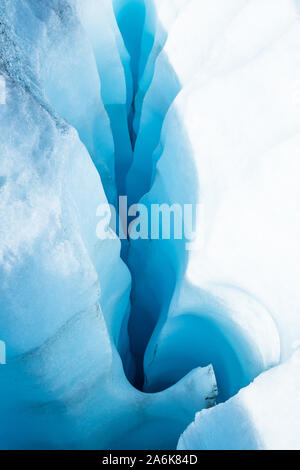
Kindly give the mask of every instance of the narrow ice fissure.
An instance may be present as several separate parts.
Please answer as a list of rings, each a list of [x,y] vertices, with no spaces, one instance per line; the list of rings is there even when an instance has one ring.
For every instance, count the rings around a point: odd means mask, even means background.
[[[128,128],[132,147],[132,151],[134,155],[136,138],[135,130],[139,128],[139,123],[135,108],[135,102],[139,88],[139,81],[143,74],[154,40],[155,30],[158,26],[155,22],[155,13],[152,1],[138,0],[131,1],[123,0],[114,0],[114,8],[117,22],[126,47],[130,57],[132,80],[128,81],[130,88],[127,93],[128,118]],[[142,301],[135,296],[135,287],[141,275],[145,283],[145,288],[159,291],[159,279],[148,279],[143,269],[141,273],[139,263],[130,263],[128,259],[128,252],[135,249],[128,240],[124,244],[129,244],[123,251],[123,258],[129,268],[132,277],[131,310],[128,325],[123,326],[129,333],[130,351],[133,358],[133,364],[124,362],[124,368],[127,376],[134,386],[143,391],[144,386],[144,379],[143,362],[146,349],[163,307],[160,303],[151,302],[146,294]],[[118,194],[128,196],[130,205],[139,203],[140,197],[133,199],[131,194],[139,194],[134,188],[139,184],[138,177],[126,184],[129,168],[122,168],[116,175],[120,182],[118,186]],[[168,283],[169,297],[171,299],[175,283],[175,273],[168,272],[168,268],[163,270],[163,284]],[[147,168],[148,180],[152,173],[152,156],[146,148],[148,157]],[[122,149],[123,142],[114,134],[115,149]],[[145,185],[141,193],[141,197],[148,192],[149,186]],[[150,310],[157,313],[157,316],[149,314]],[[174,382],[171,377],[170,383]],[[158,137],[159,132],[155,131]],[[123,331],[125,337],[127,333]]]
[[[156,268],[147,272],[148,254],[142,241],[133,243],[129,240],[123,257],[132,275],[131,310],[128,323],[125,327],[128,331],[130,353],[133,359],[128,365],[125,359],[126,353],[123,358],[124,369],[128,378],[135,387],[145,392],[158,392],[165,389],[174,384],[194,368],[201,365],[205,366],[211,363],[210,354],[215,355],[218,347],[222,347],[222,334],[216,336],[221,342],[217,344],[209,345],[209,341],[205,341],[205,337],[209,334],[209,328],[204,328],[202,340],[198,335],[198,326],[202,329],[203,325],[192,325],[187,317],[185,324],[180,327],[178,342],[178,357],[174,353],[174,361],[162,365],[164,372],[164,378],[156,380],[155,384],[148,387],[144,369],[145,356],[149,343],[157,325],[166,319],[179,274],[186,262],[186,254],[182,243],[159,243],[159,258],[156,262]],[[115,0],[114,5],[117,22],[131,59],[131,67],[133,90],[128,90],[128,96],[132,98],[132,102],[128,103],[130,111],[128,117],[128,127],[132,146],[133,162],[128,171],[123,171],[120,176],[122,180],[120,187],[125,190],[124,195],[128,196],[130,205],[139,203],[141,199],[150,189],[151,178],[159,155],[153,160],[154,149],[158,144],[164,118],[168,110],[168,106],[163,107],[161,116],[156,115],[151,122],[151,129],[145,129],[149,134],[149,138],[141,138],[142,146],[139,140],[139,134],[135,136],[133,124],[135,120],[135,129],[139,127],[135,113],[135,101],[139,87],[139,80],[150,53],[155,32],[153,27],[152,38],[148,38],[147,45],[143,44],[143,34],[145,26],[146,16],[150,14],[149,9],[153,7],[152,3],[144,0]],[[180,90],[174,72],[170,70],[170,83],[164,84],[169,100],[169,106]],[[203,342],[201,359],[194,356],[189,344],[190,333],[196,327],[194,341]],[[136,161],[142,161],[143,166],[140,173],[135,169]],[[230,356],[230,347],[225,344],[222,350]],[[182,356],[181,345],[182,341],[186,341],[183,347],[187,351]],[[123,145],[115,140],[117,148]],[[162,199],[159,203],[165,202],[162,194]],[[134,148],[137,142],[138,149]]]
[[[130,58],[130,62],[132,78],[133,98],[131,103],[129,103],[129,107],[128,126],[132,144],[134,143],[133,127],[134,105],[134,99],[138,84],[139,67],[141,54],[141,48],[142,36],[145,20],[146,11],[145,10],[145,4],[143,0],[135,0],[131,2],[124,2],[115,0],[114,3],[117,22]],[[125,180],[125,173],[122,175]]]
[[[152,241],[158,244],[158,258],[153,269],[148,270],[147,266],[152,254],[147,251],[147,245],[142,240],[133,242],[129,240],[127,248],[123,252],[123,258],[129,268],[132,277],[131,310],[128,322],[122,334],[125,338],[128,328],[130,353],[134,361],[126,362],[127,354],[122,357],[126,375],[133,385],[144,392],[155,393],[166,389],[176,383],[193,369],[213,363],[217,370],[218,376],[229,390],[236,392],[242,383],[246,383],[234,353],[221,331],[208,320],[200,320],[192,314],[188,316],[181,322],[175,335],[177,346],[166,343],[172,353],[172,360],[162,361],[161,368],[163,373],[150,384],[147,383],[144,367],[147,349],[157,327],[161,328],[167,317],[178,279],[186,264],[187,253],[184,247],[184,241]],[[139,88],[139,82],[150,53],[155,32],[153,23],[145,43],[144,32],[146,15],[153,16],[152,3],[139,0],[132,2],[121,0],[115,0],[115,11],[118,24],[131,59],[131,66],[133,90],[129,90],[128,95],[133,97],[129,105],[128,126],[132,144],[133,162],[128,172],[124,172],[121,176],[127,184],[123,185],[130,204],[138,204],[150,189],[152,177],[162,150],[158,147],[156,151],[165,115],[180,89],[179,83],[173,70],[169,69],[170,82],[164,83],[167,105],[163,106],[160,115],[154,115],[149,129],[141,129],[142,136],[134,134],[133,122],[135,121],[135,129],[139,128],[138,118],[135,114],[135,102]],[[232,365],[233,372],[228,371],[218,359],[220,355],[226,355],[228,363]],[[142,175],[135,169],[136,161],[143,161]],[[165,203],[164,194],[158,203]],[[232,389],[232,381],[238,385]],[[150,135],[145,138],[145,131]],[[181,137],[184,139],[184,129]],[[134,147],[137,141],[138,148]]]
[[[127,94],[127,98],[129,110],[128,123],[129,130],[133,151],[136,138],[136,132],[133,123],[136,119],[135,108],[135,99],[138,91],[140,78],[145,68],[153,43],[155,31],[154,19],[155,13],[152,1],[138,0],[132,0],[129,2],[126,0],[113,0],[115,15],[126,48],[130,57],[130,68],[131,72],[130,89]],[[122,176],[125,182],[127,172],[124,172]],[[146,26],[147,24],[148,33],[146,33]]]
[[[177,286],[186,267],[188,254],[185,248],[185,240],[176,240],[128,241],[127,249],[123,251],[123,258],[129,268],[132,277],[131,310],[128,323],[121,334],[125,337],[128,329],[130,354],[133,360],[128,362],[128,354],[121,354],[126,375],[133,385],[144,392],[155,393],[166,389],[176,383],[193,369],[212,364],[217,378],[219,393],[219,401],[223,401],[235,394],[243,387],[249,384],[257,374],[259,369],[251,366],[257,360],[255,348],[247,343],[246,337],[236,331],[234,325],[230,325],[226,319],[226,312],[217,299],[202,292],[190,293],[197,299],[193,307],[183,315],[169,322],[170,337],[164,337],[164,342],[158,351],[157,339],[167,320]],[[155,112],[151,121],[145,126],[139,125],[140,109],[136,116],[135,101],[139,91],[139,82],[151,51],[156,26],[153,20],[153,3],[143,0],[128,2],[124,0],[114,0],[116,18],[125,44],[130,55],[133,90],[129,90],[128,95],[132,100],[129,104],[128,125],[132,148],[133,161],[130,167],[119,175],[122,181],[121,185],[129,199],[129,205],[140,203],[151,204],[147,197],[153,183],[155,169],[163,151],[159,143],[164,119],[173,101],[180,91],[180,85],[175,73],[170,66],[166,65],[170,80],[161,84],[162,88],[161,93],[165,93],[166,98],[159,115]],[[170,202],[162,186],[162,191],[155,202],[159,204]],[[175,137],[176,142],[185,142],[186,136],[183,127]],[[190,201],[195,204],[197,187],[191,186]],[[180,199],[180,175],[178,175],[178,202],[183,205],[186,201]],[[152,19],[147,25],[148,29],[145,34],[147,15]],[[189,155],[183,155],[188,165]],[[151,252],[151,245],[156,247],[156,251]],[[148,100],[147,89],[145,95],[144,101]],[[115,146],[123,146],[120,140]],[[148,91],[152,85],[150,80]],[[180,124],[180,116],[176,117]],[[214,320],[215,317],[223,320]]]

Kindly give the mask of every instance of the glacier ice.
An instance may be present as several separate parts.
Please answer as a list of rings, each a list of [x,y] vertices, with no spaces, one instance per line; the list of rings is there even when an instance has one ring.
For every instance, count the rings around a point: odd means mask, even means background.
[[[116,193],[120,194],[124,194],[125,188],[122,175],[127,173],[132,161],[132,152],[128,122],[128,116],[132,99],[133,90],[132,75],[130,71],[130,58],[121,36],[114,13],[113,5],[110,0],[98,2],[97,0],[82,0],[77,2],[77,10],[79,18],[85,29],[93,49],[93,54],[96,62],[101,84],[101,95],[103,103],[109,118],[114,142],[114,158],[109,159],[115,162],[115,169],[110,173],[115,174]],[[115,202],[113,199],[109,198],[110,202]]]
[[[219,405],[211,410],[205,410],[197,414],[194,422],[188,428],[179,440],[178,449],[182,450],[191,449],[242,450],[246,449],[253,450],[288,450],[299,449],[300,444],[299,427],[300,414],[299,407],[294,404],[298,397],[300,356],[297,350],[287,362],[261,375],[248,387],[244,389],[237,395],[225,403]]]
[[[139,201],[149,207],[153,204],[200,204],[200,210],[195,230],[197,237],[195,249],[186,253],[184,240],[141,240],[130,242],[129,265],[133,274],[133,305],[129,328],[131,336],[135,338],[143,324],[145,335],[133,344],[144,389],[152,392],[170,386],[192,368],[212,361],[216,375],[220,402],[230,398],[262,372],[290,356],[293,343],[299,339],[297,291],[298,264],[293,261],[299,252],[297,206],[299,187],[297,183],[298,151],[299,144],[298,125],[300,109],[299,92],[299,10],[295,2],[275,1],[263,1],[239,2],[189,3],[172,27],[165,45],[156,62],[154,76],[144,100],[133,163],[128,176],[128,190],[133,200],[140,197],[142,187],[149,190]],[[187,31],[192,39],[188,54],[182,38]],[[200,13],[203,27],[199,29]],[[264,20],[257,24],[258,16]],[[165,91],[166,76],[168,85]]]
[[[98,44],[93,42],[93,26],[90,18],[83,16],[80,3],[50,0],[42,4],[34,0],[16,3],[11,0],[1,2],[1,72],[6,84],[6,99],[0,109],[1,185],[0,215],[1,307],[0,323],[1,339],[7,344],[7,364],[0,369],[1,392],[0,411],[0,447],[5,449],[118,448],[175,448],[179,436],[198,410],[214,404],[217,391],[214,373],[211,366],[196,369],[167,391],[153,395],[140,392],[130,385],[125,377],[120,354],[124,359],[128,353],[127,322],[129,310],[130,275],[120,256],[120,242],[116,238],[98,239],[96,235],[97,207],[106,200],[101,180],[107,193],[113,200],[116,186],[112,159],[114,138],[109,122],[109,105],[126,108],[126,96],[121,93],[110,102],[108,88],[101,94],[101,65],[97,58]],[[116,60],[116,86],[125,87],[120,51],[120,64]],[[121,51],[120,35],[115,47]],[[112,31],[116,31],[116,23],[112,21]],[[187,389],[190,397],[186,403]]]
[[[155,64],[157,57],[161,51],[167,39],[170,28],[173,23],[184,7],[190,0],[153,0],[153,5],[155,10],[155,14],[148,14],[145,19],[145,23],[143,36],[145,36],[145,40],[152,37],[150,49],[146,50],[147,56],[142,63],[139,72],[140,78],[139,80],[134,102],[135,106],[135,113],[133,126],[136,135],[138,134],[140,117],[143,103],[145,95],[152,81],[155,68]]]
[[[187,254],[181,241],[138,241],[131,244],[129,262],[132,271],[139,271],[133,286],[135,304],[131,327],[136,333],[147,316],[149,332],[144,344],[136,345],[136,353],[142,356],[151,336],[145,358],[146,378],[149,388],[152,374],[166,376],[160,365],[166,362],[166,352],[159,354],[164,338],[168,338],[168,354],[172,359],[182,327],[175,326],[173,318],[184,313],[212,318],[216,323],[210,328],[229,332],[231,347],[235,344],[233,329],[241,329],[244,344],[250,341],[246,362],[255,362],[253,373],[247,365],[248,376],[241,372],[238,388],[250,382],[259,372],[278,362],[280,350],[277,329],[272,319],[285,322],[280,331],[283,346],[288,329],[294,336],[299,334],[293,327],[292,307],[284,314],[286,307],[277,303],[272,290],[277,281],[277,292],[283,289],[281,280],[282,270],[273,271],[274,246],[287,245],[277,229],[280,220],[291,217],[285,228],[290,231],[287,240],[297,239],[297,225],[293,224],[295,207],[291,208],[289,217],[286,211],[290,200],[297,201],[298,189],[288,178],[278,181],[283,171],[290,172],[290,165],[284,165],[284,154],[297,161],[297,154],[288,147],[296,148],[299,102],[294,97],[299,86],[299,64],[297,53],[300,38],[298,12],[293,3],[277,2],[277,9],[269,13],[268,2],[255,2],[238,9],[244,2],[230,2],[231,8],[222,4],[230,20],[230,28],[225,28],[226,15],[215,16],[212,2],[207,9],[201,8],[203,23],[207,17],[217,22],[216,32],[221,22],[221,33],[209,48],[207,34],[203,38],[208,63],[200,61],[199,71],[181,91],[166,115],[159,145],[154,155],[158,161],[156,174],[152,160],[147,162],[153,175],[151,190],[140,200],[148,206],[154,203],[201,203],[201,213],[197,223],[197,231],[202,240],[198,249]],[[233,46],[241,35],[241,29],[245,37],[243,55]],[[256,26],[256,16],[268,11],[263,29]],[[194,12],[187,17],[195,17],[199,3],[189,3],[181,18],[188,9],[194,7]],[[194,52],[198,54],[201,49],[199,42],[187,57],[186,64]],[[177,64],[173,60],[174,72],[179,77],[181,60]],[[223,321],[219,311],[226,311],[226,328],[220,325]],[[269,331],[270,340],[264,345],[264,327]],[[164,102],[158,100],[161,111],[161,119],[165,113]],[[281,201],[273,208],[275,191]],[[288,255],[280,264],[282,268],[291,259]],[[154,85],[154,78],[144,103],[144,107]],[[195,352],[202,349],[196,336]],[[159,287],[153,286],[152,278],[159,279]],[[254,314],[247,310],[247,304],[253,304]],[[239,317],[235,312],[241,308],[246,312]],[[163,63],[157,59],[156,74]],[[251,330],[262,332],[251,338]],[[201,362],[201,354],[193,354],[192,365],[196,355]],[[261,227],[254,234],[250,227]],[[154,112],[154,130],[158,118]],[[257,271],[257,259],[253,253],[259,258],[260,266]],[[257,354],[260,349],[260,360],[254,359]],[[172,331],[175,336],[174,340],[169,339]],[[237,355],[240,346],[233,347]],[[219,354],[222,359],[230,356]],[[286,182],[288,186],[278,190]]]
[[[6,344],[7,365],[0,365],[0,449],[172,449],[225,448],[300,448],[296,431],[298,418],[297,375],[299,352],[291,356],[299,338],[299,279],[298,166],[300,98],[300,8],[297,0],[47,0],[1,0],[0,9],[0,338]],[[117,195],[127,194],[130,203],[200,205],[195,227],[196,241],[186,251],[186,240],[136,240],[121,244],[117,237],[97,238],[98,206],[108,201],[117,206]],[[280,426],[273,426],[273,414],[277,413]],[[295,396],[295,403],[284,397]]]

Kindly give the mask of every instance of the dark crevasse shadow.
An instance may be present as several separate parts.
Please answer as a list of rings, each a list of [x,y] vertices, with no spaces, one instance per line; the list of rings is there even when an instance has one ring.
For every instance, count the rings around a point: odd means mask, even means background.
[[[176,383],[194,368],[203,367],[212,364],[217,379],[218,389],[218,402],[225,401],[251,382],[253,377],[244,370],[240,359],[243,349],[243,343],[240,344],[239,355],[233,345],[236,340],[234,331],[216,319],[216,314],[221,307],[214,298],[201,310],[201,305],[195,313],[186,312],[169,320],[161,335],[160,342],[154,353],[156,363],[155,367],[151,369],[151,361],[147,366],[147,374],[144,386],[144,390],[150,393],[165,389]]]
[[[139,79],[142,74],[154,41],[155,25],[154,19],[155,15],[152,1],[146,0],[114,0],[113,3],[117,22],[127,50],[130,57],[132,79],[133,93],[128,95],[128,107],[129,111],[128,122],[131,141],[133,148],[135,143],[136,135],[133,128],[133,121],[135,114],[135,97],[138,87]],[[128,169],[122,176],[125,185],[125,179]]]
[[[175,237],[175,216],[173,215],[169,240],[162,238],[162,227],[159,239],[130,240],[128,262],[133,278],[131,299],[132,305],[128,328],[132,354],[136,362],[129,368],[125,369],[128,377],[135,386],[147,393],[155,393],[164,390],[178,382],[192,370],[212,364],[216,375],[219,393],[219,402],[227,400],[248,384],[266,368],[263,349],[249,331],[259,331],[265,323],[270,335],[270,345],[273,341],[276,350],[278,335],[271,323],[269,312],[250,294],[232,286],[218,286],[210,292],[189,285],[185,279],[187,264],[190,254],[186,249],[186,243],[190,241],[184,236],[179,241]],[[149,216],[155,204],[165,204],[169,207],[176,204],[182,207],[189,205],[195,208],[198,202],[199,191],[194,154],[180,116],[175,107],[171,109],[166,119],[160,144],[154,155],[158,165],[153,172],[151,189],[139,202],[147,207]],[[183,295],[189,307],[183,307],[178,298]],[[149,227],[156,221],[149,217]],[[196,213],[193,226],[193,231],[196,224]]]
[[[120,117],[120,110],[114,106],[107,109],[110,117],[111,125],[114,136],[123,134],[123,138],[114,138],[115,148],[117,193],[122,196],[127,194],[126,178],[132,161],[128,162],[126,156],[128,144],[127,131],[129,138],[131,151],[132,155],[136,136],[133,129],[133,121],[135,117],[135,95],[139,85],[139,80],[143,73],[154,42],[154,38],[156,31],[156,13],[152,0],[113,0],[113,5],[117,23],[123,39],[125,46],[130,57],[130,63],[131,77],[126,77],[127,89],[127,130],[121,129],[122,123]],[[117,346],[123,361],[126,372],[132,365],[126,339],[128,335],[127,331],[128,327],[128,319],[131,315],[130,313],[124,320]],[[128,240],[122,240],[122,245],[121,256],[127,265],[128,250],[129,248]],[[139,342],[139,335],[138,331],[132,343]],[[138,273],[132,272],[132,277],[135,278]]]
[[[146,94],[150,86],[154,76],[156,60],[162,51],[168,37],[168,33],[159,22],[156,21],[156,33],[152,48],[149,55],[146,63],[140,68],[143,72],[140,77],[135,97],[135,112],[133,125],[135,134],[137,135],[139,131],[140,122],[143,102]],[[153,11],[153,17],[157,16],[155,11]]]
[[[144,370],[143,365],[145,352],[150,339],[157,324],[161,317],[167,315],[168,310],[176,284],[176,279],[177,275],[175,266],[178,255],[175,249],[160,249],[149,259],[144,241],[131,242],[135,247],[129,250],[129,266],[133,276],[131,298],[131,311],[128,325],[128,329],[131,346],[131,351],[135,360],[134,369],[127,370],[127,374],[132,383],[138,388],[142,390],[144,385]],[[155,266],[153,269],[153,262]]]
[[[134,365],[127,363],[128,354],[122,353],[125,370],[132,383],[141,389],[143,385],[143,359],[145,350],[161,312],[164,293],[170,292],[165,307],[166,311],[171,300],[176,280],[177,270],[172,268],[166,261],[164,269],[158,271],[152,280],[152,268],[147,269],[147,256],[144,252],[144,243],[137,241],[135,255],[141,259],[139,263],[131,263],[128,259],[128,254],[130,250],[130,241],[124,240],[122,248],[122,256],[129,268],[132,276],[131,311],[129,318],[129,335],[131,339],[131,350],[136,360]],[[158,29],[163,30],[157,22],[155,9],[152,0],[114,0],[114,8],[117,22],[127,49],[131,58],[131,64],[133,87],[134,91],[131,106],[131,116],[129,113],[129,123],[132,145],[134,147],[136,137],[132,126],[133,120],[137,120],[135,105],[136,94],[139,89],[140,80],[143,75],[150,53],[152,57],[152,73],[154,73],[155,55],[159,53],[159,49],[152,51],[155,35]],[[155,162],[152,158],[152,151],[158,142],[165,115],[172,101],[177,94],[180,88],[176,75],[167,62],[165,63],[166,77],[162,85],[161,92],[163,99],[158,105],[159,114],[152,116],[146,132],[147,136],[142,145],[145,156],[142,163],[142,174],[134,173],[133,180],[125,185],[126,189],[124,193],[128,196],[128,205],[139,203],[140,197],[148,192],[152,176],[155,171]],[[177,255],[167,249],[167,253],[159,252],[159,258],[170,257],[175,259]],[[127,177],[128,172],[123,168],[121,173],[122,187]],[[139,292],[145,288],[151,295],[140,296]],[[178,243],[174,250],[178,252]],[[136,139],[141,139],[139,133]],[[147,89],[144,91],[147,97]],[[148,85],[152,84],[150,79]]]
[[[264,360],[256,355],[254,342],[250,343],[242,328],[236,327],[234,316],[230,314],[230,305],[222,305],[216,295],[192,287],[186,288],[184,279],[187,266],[189,253],[186,249],[187,240],[184,235],[179,241],[175,236],[175,218],[171,223],[170,237],[163,239],[162,234],[156,239],[151,238],[150,230],[153,220],[151,213],[154,204],[178,205],[182,208],[187,204],[196,208],[200,189],[198,185],[194,154],[181,118],[172,103],[180,92],[180,84],[163,51],[157,59],[152,82],[145,96],[134,153],[134,160],[127,177],[126,191],[129,205],[139,203],[145,206],[148,212],[148,239],[129,240],[125,259],[132,276],[131,309],[128,322],[131,361],[128,354],[122,354],[124,369],[128,379],[137,388],[147,393],[160,392],[175,384],[195,368],[213,365],[217,379],[219,391],[219,401],[227,400],[254,379],[264,368]],[[182,290],[195,289],[193,293],[194,303],[185,312],[177,304],[177,298]],[[128,12],[132,10],[133,4],[119,22],[123,35],[128,29]],[[134,46],[140,55],[140,49],[132,39],[132,32],[127,42],[129,48]],[[141,14],[141,1],[134,15]],[[136,61],[134,66],[135,80],[138,76]],[[171,183],[164,178],[169,173]],[[252,298],[245,294],[246,303]],[[138,87],[138,80],[135,85],[135,91]],[[163,156],[163,169],[160,164]],[[232,294],[238,298],[238,292]]]
[[[122,356],[126,374],[130,380],[137,388],[142,389],[143,383],[143,359],[146,347],[162,310],[162,300],[167,292],[169,293],[168,300],[164,301],[166,313],[175,286],[177,271],[166,262],[164,269],[158,271],[153,279],[152,268],[147,269],[147,255],[144,251],[144,244],[142,240],[135,243],[136,249],[135,254],[141,261],[137,263],[128,261],[128,252],[130,252],[130,241],[123,243],[122,255],[131,272],[132,278],[131,309],[128,326],[132,354],[135,359],[133,363],[127,360],[128,356],[123,350]],[[154,32],[154,12],[152,2],[147,2],[147,16],[148,20],[144,23],[146,31],[141,31],[140,27],[134,34],[131,30],[138,19],[144,19],[145,5],[141,0],[128,4],[128,2],[117,0],[115,4],[116,15],[122,35],[128,35],[124,40],[132,59],[134,90],[138,89],[138,78],[142,76],[153,42]],[[139,177],[134,180],[133,187],[142,184],[141,192],[143,196],[149,188]],[[154,171],[153,167],[152,154],[149,154],[149,161],[145,161],[145,167],[149,168],[148,173],[150,180]],[[176,254],[170,252],[169,247],[165,253],[159,252],[159,259],[166,257],[176,258]],[[168,107],[162,109],[157,132],[159,136],[164,117]],[[139,201],[138,199],[130,200],[130,191],[127,183],[125,194],[129,197],[128,206]],[[170,81],[165,81],[162,93],[166,90],[170,91]],[[155,130],[156,123],[155,118],[152,122],[152,130]],[[140,296],[140,290],[149,292],[144,296]],[[136,42],[138,37],[142,43],[142,49]],[[177,243],[174,252],[178,251],[179,246]],[[125,182],[126,172],[122,173]],[[147,143],[144,151],[148,152]],[[134,116],[135,109],[133,105],[132,110]],[[170,70],[170,76],[175,74]],[[177,85],[176,92],[172,96],[177,94]]]
[[[165,338],[159,351],[159,366],[151,376],[151,384],[148,388],[145,382],[145,387],[148,393],[166,389],[178,381],[194,368],[207,366],[208,364],[212,364],[218,381],[218,400],[223,401],[238,392],[239,389],[247,385],[247,379],[236,354],[221,328],[211,317],[210,319],[207,311],[201,316],[198,311],[195,315],[189,313],[183,314],[171,320],[168,329],[168,334]]]
[[[185,248],[187,240],[183,236],[182,240],[175,239],[175,216],[171,214],[170,239],[163,239],[161,220],[160,227],[159,240],[151,239],[151,224],[156,223],[151,216],[151,211],[154,204],[178,204],[182,207],[186,204],[196,205],[197,183],[189,180],[189,187],[190,191],[182,193],[179,192],[175,202],[170,200],[162,178],[156,173],[156,187],[155,196],[151,195],[151,191],[142,198],[139,202],[147,207],[149,219],[148,223],[150,240],[130,240],[129,248],[128,265],[132,274],[131,311],[128,328],[132,353],[135,359],[135,369],[127,372],[128,378],[140,389],[144,389],[144,356],[150,339],[155,329],[167,319],[169,308],[177,285],[184,273],[187,261],[187,252]],[[174,161],[181,161],[191,176],[195,174],[192,159],[182,159],[182,151],[184,147],[187,153],[189,147],[185,130],[176,112],[174,119],[177,123],[178,132],[172,136],[174,154],[173,152]],[[180,175],[177,182],[180,186]]]
[[[155,32],[155,13],[152,0],[113,0],[113,6],[117,23],[130,59],[130,77],[124,67],[127,94],[126,111],[117,106],[107,106],[106,109],[110,118],[111,127],[114,138],[115,152],[115,167],[117,192],[118,196],[127,196],[126,178],[133,161],[133,151],[135,143],[136,135],[133,128],[133,122],[135,115],[135,96],[139,81],[139,77],[143,74],[143,71],[153,44]],[[126,240],[122,240],[122,246],[121,257],[126,261],[128,245]],[[122,230],[125,230],[124,222],[122,222]]]
[[[134,87],[136,89],[138,78],[140,58],[141,56],[141,44],[146,12],[145,0],[113,0],[115,14],[120,31],[124,41],[125,46],[131,58],[131,69]]]
[[[133,161],[127,176],[127,192],[130,205],[140,200],[144,194],[150,190],[152,177],[156,167],[156,161],[153,156],[159,144],[161,132],[165,117],[171,105],[181,89],[181,85],[175,72],[170,65],[164,52],[161,52],[157,60],[158,64],[148,90],[145,94],[144,100],[141,109],[141,117],[136,125],[139,129],[134,149]]]
[[[174,224],[171,228],[171,240],[143,240],[129,241],[128,257],[126,261],[132,275],[131,310],[129,317],[128,330],[130,341],[130,348],[134,361],[128,361],[128,354],[121,353],[126,374],[132,384],[141,390],[149,392],[157,392],[175,383],[195,367],[208,364],[205,359],[209,353],[201,360],[193,355],[197,352],[191,348],[190,355],[191,361],[185,360],[183,366],[177,362],[178,368],[164,368],[164,383],[159,381],[149,389],[145,383],[144,368],[144,359],[146,350],[154,331],[162,327],[167,318],[171,302],[178,283],[184,273],[187,261],[187,253],[185,249],[186,239],[174,240]],[[154,201],[149,199],[147,194],[153,184],[156,171],[156,165],[163,153],[163,144],[158,145],[164,120],[170,106],[180,90],[180,86],[176,76],[165,56],[161,54],[163,73],[165,78],[161,83],[160,93],[162,99],[154,100],[155,112],[151,109],[152,113],[145,125],[141,123],[140,131],[137,137],[136,151],[144,154],[138,162],[141,166],[139,175],[133,165],[131,169],[132,181],[127,181],[127,193],[129,197],[129,204],[141,202],[147,206],[149,215],[148,226],[151,227],[151,204],[172,203],[197,205],[196,196],[198,192],[197,183],[189,178],[188,185],[188,191],[183,192],[184,196],[179,193],[175,201],[169,201],[168,194],[163,182],[157,175],[160,186],[158,200]],[[178,132],[173,137],[174,169],[179,161],[191,176],[195,174],[192,159],[188,157],[189,151],[189,145],[185,130],[182,126],[180,117],[176,114],[174,118]],[[124,2],[118,1],[124,5],[117,16],[119,26],[123,35],[128,34],[128,30],[138,17],[142,19],[142,1],[134,2],[129,6]],[[124,39],[131,56],[136,58],[133,62],[133,79],[136,91],[138,85],[138,67],[136,57],[142,52],[136,43],[137,37],[142,38],[142,33],[139,29],[131,33]],[[150,106],[148,101],[153,99],[151,88],[146,95],[144,106]],[[162,73],[158,72],[154,77],[156,87]],[[178,168],[178,187],[181,183],[180,166]],[[186,331],[182,330],[182,338],[189,333],[188,322]],[[178,346],[178,352],[182,351],[180,340]]]
[[[128,124],[128,117],[126,107],[125,105],[106,105],[105,108],[109,117],[114,143],[115,167],[116,191],[117,195],[120,196],[126,194],[126,187],[123,175],[127,173],[132,163],[133,154]]]
[[[133,139],[133,132],[132,123],[134,112],[134,107],[133,107],[135,91],[137,85],[139,64],[141,52],[141,40],[145,19],[145,7],[144,0],[134,0],[130,1],[124,0],[114,0],[113,3],[116,19],[126,48],[130,57],[130,63],[132,90],[128,88],[127,97],[126,129],[120,127],[121,122],[120,109],[113,107],[107,109],[110,118],[112,131],[114,135],[116,167],[116,178],[118,195],[125,195],[126,191],[125,178],[132,163],[133,155],[132,145]],[[128,78],[127,80],[127,89],[128,87]]]

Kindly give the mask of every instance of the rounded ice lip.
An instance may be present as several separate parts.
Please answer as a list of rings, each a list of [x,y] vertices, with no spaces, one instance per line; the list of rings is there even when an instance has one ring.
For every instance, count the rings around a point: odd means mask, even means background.
[[[277,364],[280,360],[280,341],[277,328],[270,313],[259,301],[243,290],[230,286],[219,284],[208,284],[202,290],[184,282],[171,305],[169,316],[162,329],[158,326],[150,341],[145,357],[146,390],[153,391],[164,388],[175,382],[192,368],[212,363],[215,372],[219,390],[219,401],[224,401],[234,395],[242,388],[246,386],[263,371]]]
[[[135,398],[136,408],[140,410],[136,417],[138,421],[131,425],[128,423],[130,429],[123,432],[121,430],[123,426],[120,426],[120,431],[116,430],[116,435],[113,440],[109,443],[108,449],[120,449],[120,445],[125,449],[172,449],[176,447],[178,441],[178,437],[182,431],[183,423],[187,421],[189,416],[195,416],[194,409],[206,409],[215,405],[217,393],[217,386],[213,368],[210,364],[209,366],[201,368],[197,368],[191,371],[174,385],[163,391],[151,394],[138,391],[132,388]]]

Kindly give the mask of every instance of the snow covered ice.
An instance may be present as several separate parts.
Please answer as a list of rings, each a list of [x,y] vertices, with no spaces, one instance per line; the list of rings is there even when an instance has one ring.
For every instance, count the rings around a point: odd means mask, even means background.
[[[299,406],[295,405],[298,396],[299,382],[300,354],[299,349],[287,362],[262,374],[253,383],[227,402],[219,405],[211,410],[206,410],[196,415],[196,418],[181,437],[178,446],[179,450],[190,449],[241,450],[245,449],[256,450],[288,450],[299,449],[300,444],[299,429],[299,423],[300,417]],[[292,397],[290,400],[285,397]]]
[[[0,449],[299,449],[300,405],[299,383],[300,297],[299,133],[300,109],[300,0],[64,0],[0,0],[0,346],[5,345],[6,363],[0,361]],[[130,204],[174,204],[198,206],[194,241],[187,251],[187,239],[140,239],[121,242],[116,236],[97,237],[98,206],[109,202],[117,207],[117,196],[126,194]]]

